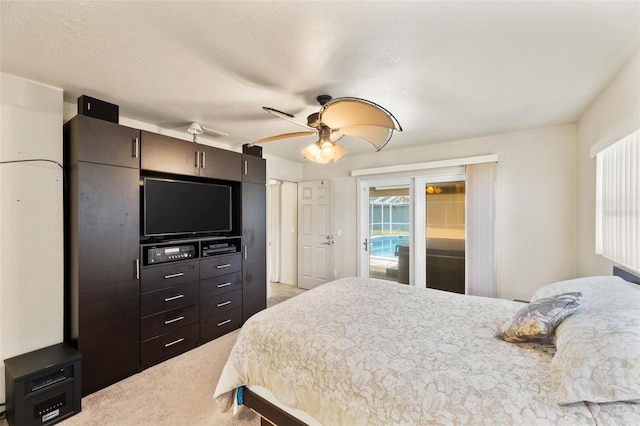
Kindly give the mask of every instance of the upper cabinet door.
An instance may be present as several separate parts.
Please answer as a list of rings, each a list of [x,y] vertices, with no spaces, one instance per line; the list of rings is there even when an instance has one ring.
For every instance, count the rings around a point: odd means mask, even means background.
[[[107,121],[78,114],[65,125],[65,132],[69,132],[67,140],[74,145],[69,148],[70,162],[82,161],[134,168],[140,168],[140,130],[131,128]]]
[[[242,176],[241,165],[242,154],[235,152],[204,145],[197,145],[200,152],[200,176],[211,178],[233,181],[241,181]]]
[[[266,160],[252,155],[242,154],[242,181],[245,182],[255,183],[259,183],[266,184]]]
[[[216,179],[235,181],[241,181],[241,153],[216,148],[146,131],[142,131],[141,137],[142,141],[141,169],[184,175],[199,176]]]
[[[141,151],[141,169],[150,170],[185,175],[199,175],[199,155],[197,151],[198,144],[163,135],[142,130],[141,135],[142,144]]]

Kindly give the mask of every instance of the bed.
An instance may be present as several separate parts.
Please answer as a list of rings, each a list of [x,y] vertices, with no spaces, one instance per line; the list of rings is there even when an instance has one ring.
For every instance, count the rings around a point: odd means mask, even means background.
[[[213,394],[223,413],[243,404],[261,415],[263,424],[354,425],[502,424],[607,425],[640,424],[640,285],[639,278],[616,267],[614,276],[592,277],[563,281],[540,288],[528,303],[463,295],[431,289],[422,289],[375,279],[347,278],[330,282],[254,315],[243,326]]]

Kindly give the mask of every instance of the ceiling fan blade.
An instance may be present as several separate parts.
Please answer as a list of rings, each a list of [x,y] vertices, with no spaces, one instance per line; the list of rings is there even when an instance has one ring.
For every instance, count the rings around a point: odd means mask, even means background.
[[[319,114],[320,121],[331,128],[335,129],[358,125],[378,126],[400,131],[402,130],[401,126],[392,114],[382,107],[372,102],[363,99],[355,98],[337,98],[328,102],[321,107]]]
[[[375,147],[377,151],[381,150],[388,142],[393,134],[393,130],[386,127],[363,125],[355,125],[343,127],[337,130],[341,134],[354,136],[365,140],[371,143]]]
[[[266,143],[278,140],[297,137],[308,136],[314,135],[317,132],[313,131],[309,131],[305,132],[298,132],[282,134],[261,139],[248,145],[251,146],[258,144]]]
[[[285,112],[283,112],[273,108],[263,106],[262,108],[267,112],[279,118],[281,118],[299,126],[312,130],[314,130],[313,128],[306,125],[306,124],[295,121],[293,115]]]
[[[215,137],[221,137],[230,136],[228,135],[230,134],[223,132],[213,129],[203,126],[201,126],[204,131],[204,133],[211,135]]]

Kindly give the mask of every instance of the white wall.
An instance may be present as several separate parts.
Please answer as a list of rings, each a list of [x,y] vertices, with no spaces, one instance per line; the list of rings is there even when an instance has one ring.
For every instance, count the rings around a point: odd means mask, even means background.
[[[377,153],[344,157],[340,161],[326,165],[305,164],[303,171],[304,180],[332,179],[334,195],[334,236],[339,228],[343,235],[335,240],[334,262],[339,276],[355,275],[358,255],[361,245],[356,239],[356,180],[348,175],[351,170],[390,165],[415,163],[498,153],[496,200],[497,224],[496,228],[498,297],[528,299],[537,288],[558,280],[571,278],[576,275],[576,196],[575,159],[576,147],[575,126],[569,125],[472,139],[403,150],[386,149]],[[393,138],[388,147],[392,147]]]
[[[578,272],[579,276],[600,275],[610,275],[614,263],[595,253],[595,203],[596,159],[590,157],[589,151],[591,146],[597,143],[612,143],[640,128],[640,51],[638,51],[605,88],[594,101],[582,116],[577,125],[577,176],[578,212],[578,236],[577,240],[578,256]]]
[[[63,173],[57,165],[47,162],[0,164],[0,361],[8,358],[63,341],[64,282],[63,255]],[[47,159],[62,163],[63,90],[2,73],[0,79],[0,160]],[[4,361],[0,366],[0,401],[5,401],[4,366]]]

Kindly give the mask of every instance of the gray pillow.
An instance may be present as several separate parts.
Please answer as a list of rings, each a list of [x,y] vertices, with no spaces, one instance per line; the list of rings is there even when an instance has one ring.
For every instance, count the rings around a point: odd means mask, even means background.
[[[512,320],[504,324],[498,336],[506,341],[516,343],[531,341],[548,341],[552,338],[556,327],[568,316],[572,314],[578,309],[582,296],[581,292],[571,292],[537,300],[528,304],[516,312]]]

